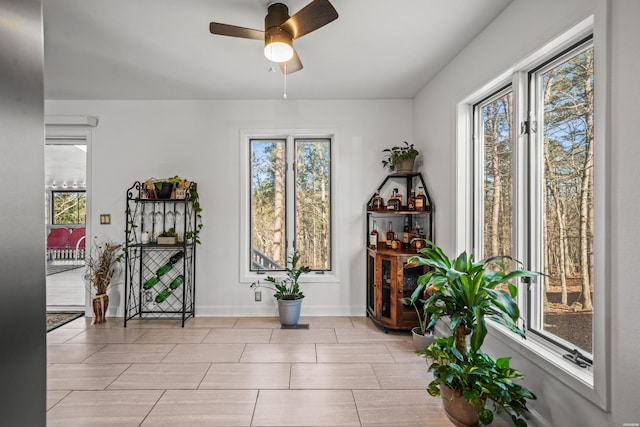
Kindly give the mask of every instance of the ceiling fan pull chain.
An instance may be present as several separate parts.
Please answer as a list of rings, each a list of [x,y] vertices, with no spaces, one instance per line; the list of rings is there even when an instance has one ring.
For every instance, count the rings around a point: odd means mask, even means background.
[[[284,65],[284,74],[283,72],[284,78],[284,89],[283,98],[286,99],[287,99],[287,88],[286,84],[287,80],[286,63]]]

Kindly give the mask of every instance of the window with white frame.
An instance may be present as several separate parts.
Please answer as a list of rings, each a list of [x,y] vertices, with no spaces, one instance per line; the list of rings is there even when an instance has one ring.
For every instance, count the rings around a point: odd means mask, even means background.
[[[520,298],[524,321],[527,331],[564,354],[578,366],[587,367],[592,364],[593,344],[594,287],[603,285],[594,281],[594,57],[592,41],[590,37],[547,58],[528,69],[520,70],[499,90],[488,94],[473,106],[473,186],[476,199],[473,203],[473,245],[479,259],[497,255],[510,255],[524,262],[527,268],[545,273],[526,288]]]
[[[331,138],[300,138],[291,136],[279,138],[249,138],[249,173],[250,237],[249,270],[255,272],[284,270],[288,259],[295,248],[301,255],[300,263],[320,273],[331,269]]]

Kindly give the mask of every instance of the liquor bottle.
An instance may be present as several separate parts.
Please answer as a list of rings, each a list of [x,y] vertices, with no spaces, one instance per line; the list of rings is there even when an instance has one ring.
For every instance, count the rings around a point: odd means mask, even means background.
[[[389,221],[388,230],[386,234],[386,244],[387,248],[391,248],[393,243],[395,239],[395,234],[392,229],[392,221]]]
[[[405,221],[403,229],[403,233],[402,246],[404,249],[408,249],[410,246],[410,231],[411,233],[409,222],[409,218],[405,216]]]
[[[426,196],[423,194],[423,190],[421,185],[419,188],[418,194],[415,199],[415,210],[421,212],[425,210],[426,204]]]
[[[395,194],[395,198],[398,199],[399,203],[398,204],[398,210],[402,210],[401,209],[403,205],[403,197],[401,193],[399,192],[397,188],[394,189]]]
[[[394,187],[392,194],[387,203],[387,210],[391,210],[398,211],[400,210],[401,201],[397,198],[398,189]]]
[[[369,247],[372,249],[377,249],[378,243],[378,233],[375,219],[373,222],[373,226],[369,236]]]
[[[384,200],[380,195],[378,191],[376,191],[373,198],[372,198],[370,206],[370,210],[377,211],[384,210],[385,206]]]
[[[415,203],[415,192],[414,188],[411,188],[410,193],[410,195],[407,202],[407,208],[409,211],[413,211],[416,210]]]

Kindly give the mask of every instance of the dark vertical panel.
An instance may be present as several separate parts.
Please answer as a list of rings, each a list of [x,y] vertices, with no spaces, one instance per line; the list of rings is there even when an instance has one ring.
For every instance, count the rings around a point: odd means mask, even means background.
[[[2,185],[0,208],[0,356],[0,424],[8,426],[44,426],[46,419],[46,387],[45,276],[44,253],[45,232],[44,225],[44,139],[43,40],[41,0],[0,0],[0,181]]]

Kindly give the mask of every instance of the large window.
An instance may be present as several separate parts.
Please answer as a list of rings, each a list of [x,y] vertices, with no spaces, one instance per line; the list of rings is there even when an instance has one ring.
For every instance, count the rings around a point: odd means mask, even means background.
[[[284,270],[287,259],[294,248],[302,255],[300,262],[317,271],[331,271],[331,140],[327,138],[299,138],[289,137],[277,139],[250,139],[250,270],[259,272],[267,270]]]
[[[52,224],[59,225],[84,225],[86,218],[86,191],[52,191]]]
[[[474,245],[479,256],[511,255],[524,261],[525,267],[545,273],[523,290],[524,320],[528,331],[572,357],[578,364],[587,365],[591,362],[593,350],[593,293],[595,284],[593,278],[594,180],[594,58],[591,40],[585,40],[525,72],[513,74],[516,84],[510,83],[496,92],[488,95],[474,106],[474,194],[478,196],[473,205]],[[514,107],[514,99],[524,100]]]

